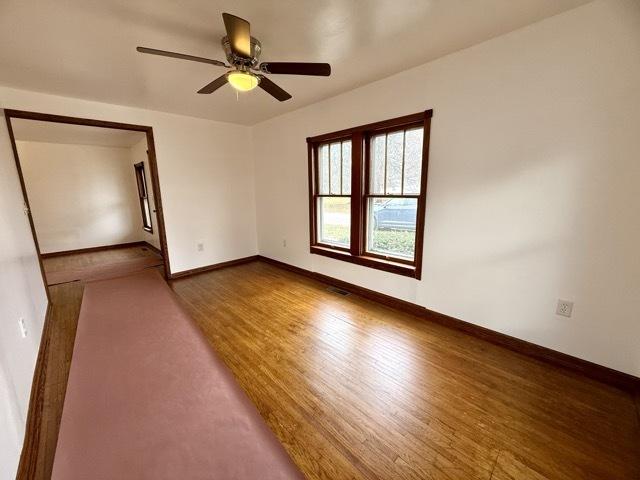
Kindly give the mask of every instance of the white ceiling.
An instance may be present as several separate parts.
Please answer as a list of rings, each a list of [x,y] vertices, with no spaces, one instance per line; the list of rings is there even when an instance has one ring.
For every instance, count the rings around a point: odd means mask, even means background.
[[[489,39],[586,3],[591,0],[183,0],[66,0],[62,1],[0,0],[0,84],[36,91],[139,107],[249,125],[337,94]],[[275,75],[270,77],[293,95],[293,99],[281,104],[260,89],[243,95],[237,100],[235,91],[228,85],[210,95],[197,95],[197,90],[225,71],[220,67],[136,53],[137,45],[225,60],[219,43],[224,31],[221,13],[227,11],[251,21],[252,34],[263,43],[262,61],[311,61],[332,63],[332,77],[302,77]]]
[[[144,132],[114,129],[108,128],[66,124],[13,118],[11,123],[14,136],[17,141],[26,141],[100,146],[117,147],[130,147],[140,142],[145,136]]]

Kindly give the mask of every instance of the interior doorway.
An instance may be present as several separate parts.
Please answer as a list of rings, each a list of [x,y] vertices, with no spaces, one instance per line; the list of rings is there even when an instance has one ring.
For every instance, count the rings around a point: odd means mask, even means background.
[[[28,218],[38,255],[43,281],[48,294],[51,285],[68,281],[99,279],[101,274],[117,274],[128,269],[160,268],[165,278],[170,278],[165,227],[152,127],[89,119],[15,110],[4,110]],[[64,164],[64,171],[55,167]]]

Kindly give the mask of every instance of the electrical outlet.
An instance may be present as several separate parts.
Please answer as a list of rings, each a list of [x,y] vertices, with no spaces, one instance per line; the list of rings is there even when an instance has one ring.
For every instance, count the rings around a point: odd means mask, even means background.
[[[282,246],[286,248],[287,246],[287,240],[285,239],[283,239],[282,244]]]
[[[572,313],[573,306],[573,302],[568,301],[559,299],[557,304],[556,313],[558,315],[564,316],[567,317],[571,317]]]
[[[22,338],[26,338],[27,334],[27,331],[25,322],[24,318],[20,317],[18,321],[19,326]]]
[[[197,245],[197,251],[201,252],[204,251],[204,244],[202,242],[198,242]]]

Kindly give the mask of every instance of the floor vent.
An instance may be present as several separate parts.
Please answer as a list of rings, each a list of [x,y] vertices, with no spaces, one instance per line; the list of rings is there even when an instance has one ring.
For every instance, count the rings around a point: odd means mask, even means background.
[[[343,290],[333,286],[330,286],[326,289],[331,292],[338,294],[342,296],[346,296],[350,295],[350,292]]]

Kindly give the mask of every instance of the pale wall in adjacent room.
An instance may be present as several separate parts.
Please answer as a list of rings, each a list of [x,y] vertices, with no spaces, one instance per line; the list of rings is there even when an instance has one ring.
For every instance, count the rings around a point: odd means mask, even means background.
[[[251,128],[237,125],[147,110],[0,87],[0,108],[7,108],[143,125],[153,127],[171,270],[176,272],[257,254],[253,161],[251,157]],[[204,251],[197,251],[197,243],[204,243]]]
[[[640,3],[633,1],[598,1],[369,85],[259,124],[253,128],[259,251],[263,255],[379,291],[473,323],[635,375],[640,375],[640,260],[639,159],[640,65]],[[309,253],[307,162],[306,137],[425,110],[433,109],[422,282]],[[560,298],[575,301],[573,318],[555,316],[556,301]]]
[[[14,479],[23,442],[31,386],[47,304],[47,300],[28,219],[24,212],[21,188],[3,113],[0,109],[0,341],[0,480]],[[18,323],[20,317],[24,318],[28,337],[22,338]]]
[[[142,218],[132,162],[132,149],[124,147],[113,147],[18,141],[16,143],[41,253],[48,253],[120,244],[143,240]]]

